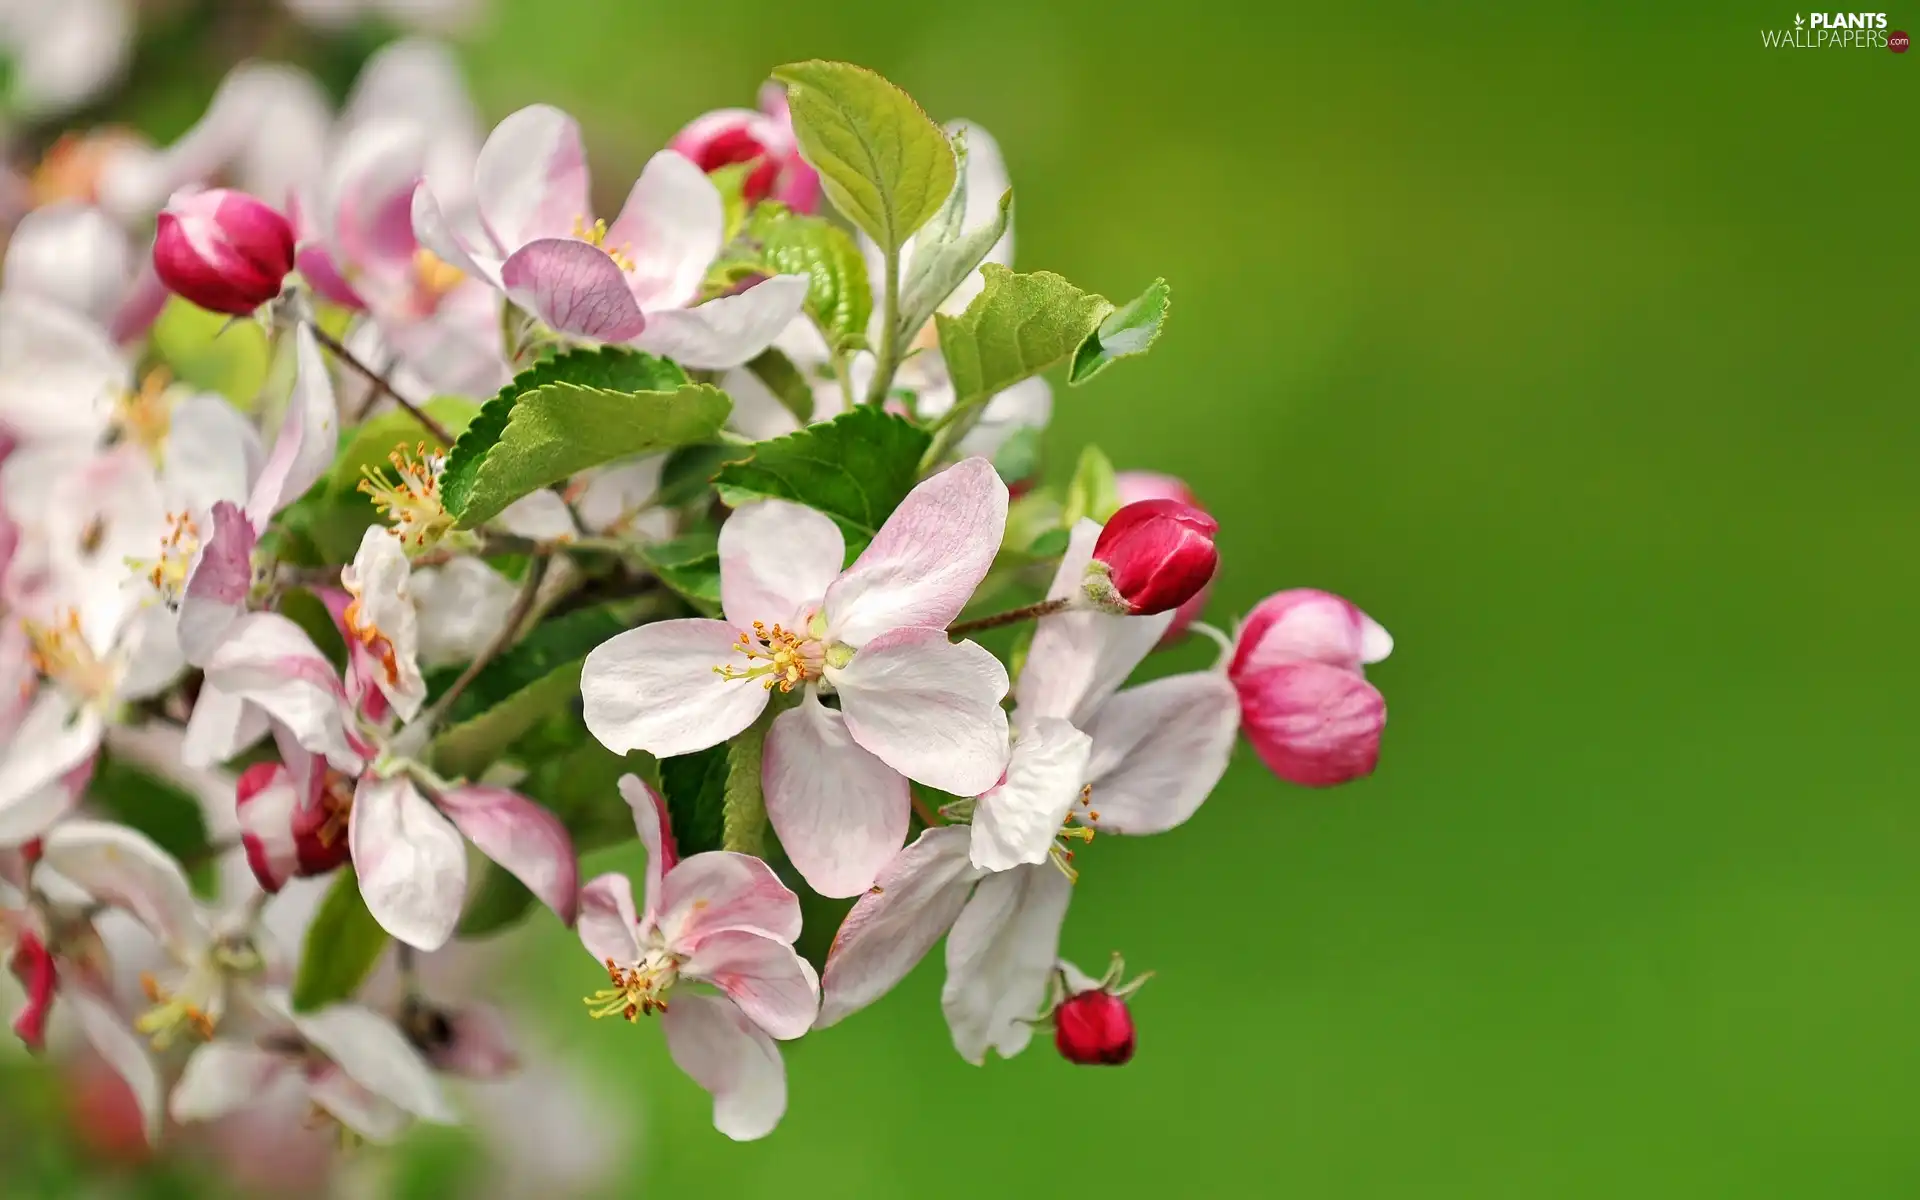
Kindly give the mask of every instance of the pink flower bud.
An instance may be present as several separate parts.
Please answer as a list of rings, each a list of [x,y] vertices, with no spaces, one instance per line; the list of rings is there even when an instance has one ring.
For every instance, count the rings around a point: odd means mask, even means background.
[[[1363,665],[1385,659],[1393,647],[1389,633],[1343,597],[1312,589],[1295,589],[1271,596],[1255,608],[1239,631],[1228,673],[1240,700],[1242,728],[1262,760],[1279,777],[1306,786],[1333,786],[1367,775],[1374,769],[1387,712],[1383,697],[1364,677]]]
[[[1175,500],[1204,512],[1204,508],[1183,480],[1171,475],[1141,471],[1125,471],[1117,473],[1115,481],[1118,498],[1123,505],[1151,499],[1166,499]],[[1210,582],[1177,608],[1175,618],[1158,644],[1165,646],[1181,638],[1189,627],[1205,610],[1211,587]]]
[[[1096,608],[1120,615],[1148,615],[1174,610],[1200,593],[1211,580],[1219,559],[1212,539],[1219,525],[1203,511],[1179,500],[1153,499],[1125,505],[1113,514],[1098,537],[1082,588]]]
[[[205,310],[243,316],[275,297],[295,263],[295,240],[291,224],[281,213],[252,196],[230,189],[176,193],[158,217],[153,256],[155,270],[169,289]]]
[[[351,781],[325,767],[324,760],[316,759],[309,769],[311,777],[303,783],[284,765],[275,761],[255,764],[242,773],[236,784],[236,811],[248,864],[264,892],[277,893],[290,878],[324,875],[349,860],[347,825],[351,804]]]
[[[708,173],[726,165],[758,161],[746,181],[743,194],[749,205],[771,198],[798,212],[810,213],[818,209],[820,190],[818,174],[801,158],[793,132],[784,90],[771,84],[761,95],[761,110],[721,109],[701,115],[682,129],[670,142],[669,148],[689,158]]]
[[[26,1003],[13,1021],[13,1031],[28,1049],[38,1052],[44,1048],[47,1021],[54,999],[57,980],[57,972],[53,957],[39,937],[30,931],[22,931],[16,941],[7,965],[26,993]]]
[[[1135,1048],[1135,1029],[1125,998],[1101,988],[1076,993],[1058,1005],[1053,1014],[1056,1047],[1064,1058],[1078,1065],[1122,1065],[1132,1058]]]

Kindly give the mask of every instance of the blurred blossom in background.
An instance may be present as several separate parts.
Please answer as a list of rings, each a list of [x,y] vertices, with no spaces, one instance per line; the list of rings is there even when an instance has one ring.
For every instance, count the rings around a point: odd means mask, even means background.
[[[1115,838],[1065,953],[1098,964],[1116,947],[1161,978],[1129,1001],[1136,1040],[1124,1069],[1081,1072],[1041,1053],[976,1069],[950,1052],[926,965],[868,1017],[787,1050],[794,1107],[774,1137],[739,1146],[713,1132],[707,1097],[671,1067],[660,1041],[581,1014],[596,973],[569,933],[545,925],[430,959],[436,995],[466,997],[487,1053],[452,1096],[471,1126],[418,1132],[397,1151],[336,1154],[332,1133],[301,1128],[298,1088],[147,1150],[132,1098],[59,1011],[41,1062],[0,1038],[0,1192],[9,1195],[729,1195],[870,1196],[1288,1194],[1318,1197],[1900,1196],[1920,1188],[1910,1117],[1918,1100],[1920,836],[1903,685],[1920,663],[1903,623],[1916,588],[1914,273],[1911,55],[1762,51],[1752,6],[1596,10],[1550,5],[1483,18],[1405,1],[1348,9],[1229,0],[1190,6],[989,0],[963,6],[652,4],[605,0],[0,0],[0,295],[78,311],[129,337],[162,311],[141,228],[183,183],[225,181],[318,220],[381,137],[419,138],[436,195],[457,206],[484,131],[527,103],[561,105],[585,126],[603,213],[649,157],[701,112],[750,104],[771,65],[820,53],[874,66],[942,119],[991,128],[1018,192],[1021,255],[1117,296],[1165,274],[1180,302],[1155,355],[1099,391],[1060,399],[1046,446],[1098,441],[1120,468],[1155,467],[1187,481],[1222,528],[1211,612],[1244,614],[1274,579],[1353,595],[1420,655],[1379,665],[1396,705],[1382,772],[1333,796],[1276,784],[1246,747],[1201,815],[1149,855]],[[456,292],[433,323],[363,325],[366,354],[390,337],[479,338]],[[317,895],[303,882],[273,900],[268,924],[292,948]],[[476,354],[471,377],[405,381],[418,393],[492,387],[503,365]],[[371,289],[384,277],[378,241],[332,230]],[[215,828],[233,825],[231,780],[190,778]],[[223,369],[258,372],[241,329],[216,345]],[[1193,670],[1213,652],[1193,638],[1159,669]],[[635,866],[633,849],[591,857],[583,874]],[[138,976],[142,943],[131,939],[116,965]],[[0,1012],[20,999],[0,973]]]

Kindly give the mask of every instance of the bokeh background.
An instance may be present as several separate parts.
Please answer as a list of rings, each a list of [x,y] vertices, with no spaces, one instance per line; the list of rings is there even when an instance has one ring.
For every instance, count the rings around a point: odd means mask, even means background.
[[[866,1015],[788,1048],[792,1108],[774,1137],[742,1147],[712,1131],[705,1095],[673,1069],[654,1030],[585,1020],[578,997],[603,982],[572,940],[537,930],[500,986],[548,1013],[547,1041],[595,1071],[635,1153],[609,1195],[838,1197],[1280,1195],[1308,1197],[1888,1197],[1920,1195],[1920,833],[1913,704],[1916,493],[1916,54],[1762,50],[1758,32],[1790,21],[1767,5],[1304,6],[1267,0],[973,0],[965,4],[499,0],[461,48],[488,117],[543,99],[582,117],[600,185],[617,200],[647,155],[696,112],[746,102],[773,64],[824,55],[878,68],[940,118],[972,117],[999,137],[1017,188],[1018,261],[1120,297],[1167,276],[1176,310],[1155,352],[1061,397],[1048,443],[1055,476],[1092,440],[1118,464],[1182,474],[1221,520],[1224,566],[1210,617],[1225,624],[1271,589],[1312,584],[1351,596],[1397,635],[1396,655],[1374,671],[1392,712],[1379,774],[1331,794],[1278,784],[1246,750],[1194,821],[1167,837],[1093,845],[1066,933],[1066,952],[1091,967],[1117,949],[1159,976],[1138,996],[1139,1056],[1123,1070],[1070,1068],[1046,1048],[974,1069],[951,1052],[937,1004],[937,960]],[[192,121],[235,50],[202,38],[156,61],[133,115],[162,137]],[[273,43],[342,86],[378,31]],[[459,1187],[461,1142],[442,1136],[410,1151],[404,1186],[425,1197]],[[1209,653],[1188,645],[1155,669],[1191,669]]]

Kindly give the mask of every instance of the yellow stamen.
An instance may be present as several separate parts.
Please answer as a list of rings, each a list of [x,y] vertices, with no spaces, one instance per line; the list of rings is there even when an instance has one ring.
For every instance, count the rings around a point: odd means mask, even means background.
[[[212,1041],[217,1020],[194,1003],[166,992],[151,973],[142,973],[140,980],[144,994],[156,1007],[138,1017],[134,1023],[137,1031],[150,1037],[151,1043],[156,1050],[167,1050],[184,1029],[203,1041]]]
[[[464,272],[441,259],[422,246],[416,250],[413,259],[413,272],[416,295],[425,311],[432,311],[443,297],[466,279]]]
[[[712,669],[726,680],[764,679],[764,687],[769,691],[777,686],[784,694],[801,683],[819,676],[823,659],[817,640],[808,634],[787,630],[777,623],[770,628],[756,621],[753,634],[740,633],[735,649],[747,659],[760,664],[746,669],[724,664]]]
[[[165,604],[172,608],[179,604],[193,557],[200,547],[200,532],[190,513],[183,511],[167,515],[167,533],[162,538],[159,555],[153,559],[126,559],[128,566],[147,580]]]
[[[29,619],[22,619],[22,626],[29,642],[29,663],[38,674],[57,681],[83,699],[92,700],[104,699],[112,694],[116,685],[116,672],[96,655],[83,636],[77,610],[69,608],[62,611],[52,624],[45,624]]]
[[[630,247],[625,244],[613,248],[607,245],[608,226],[604,219],[595,220],[589,227],[583,217],[576,216],[572,232],[574,237],[604,250],[623,272],[632,272],[635,268],[635,264],[629,253]]]
[[[404,443],[397,446],[388,456],[394,475],[369,466],[363,467],[358,490],[369,496],[402,541],[418,553],[437,541],[453,527],[454,519],[446,509],[438,489],[438,482],[445,456],[430,453],[426,443],[420,442],[410,455]]]
[[[633,1023],[641,1016],[668,1011],[667,992],[677,980],[678,961],[664,951],[654,951],[633,967],[622,967],[609,958],[604,963],[613,987],[601,990],[584,999],[590,1016],[597,1019],[618,1015]]]
[[[1074,824],[1071,819],[1058,832],[1054,843],[1049,852],[1050,861],[1067,876],[1070,882],[1077,882],[1079,873],[1073,863],[1076,854],[1063,843],[1070,841],[1091,842],[1095,836],[1095,830],[1089,825]],[[1078,803],[1082,807],[1090,806],[1092,789],[1090,784],[1082,787]],[[1084,815],[1088,821],[1097,821],[1099,813],[1089,808]]]

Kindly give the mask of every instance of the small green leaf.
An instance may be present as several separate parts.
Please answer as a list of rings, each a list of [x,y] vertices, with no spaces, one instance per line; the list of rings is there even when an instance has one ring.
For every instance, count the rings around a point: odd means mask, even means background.
[[[767,731],[780,705],[770,702],[759,719],[728,743],[726,780],[723,799],[723,849],[758,856],[763,854],[767,819],[762,782],[763,749]]]
[[[930,443],[928,432],[875,406],[861,406],[824,423],[812,425],[791,435],[755,444],[752,459],[724,466],[715,478],[721,499],[731,507],[768,497],[784,499],[810,506],[833,518],[847,538],[849,558],[863,548],[918,480],[920,458]]]
[[[481,880],[462,915],[457,931],[459,937],[465,939],[483,938],[502,931],[516,924],[532,910],[538,899],[514,875],[490,861],[483,871]]]
[[[692,532],[672,540],[643,547],[640,555],[660,580],[705,615],[714,616],[720,612],[719,563],[716,532],[709,529]]]
[[[895,251],[936,212],[953,188],[957,169],[948,139],[905,92],[871,70],[845,63],[815,60],[784,65],[773,72],[774,78],[788,85],[788,97],[796,136],[809,163],[820,172],[823,187],[837,209],[887,251]]]
[[[1115,472],[1110,461],[1097,446],[1088,445],[1083,450],[1068,488],[1062,519],[1062,527],[1069,531],[1083,517],[1103,524],[1120,506]]]
[[[170,298],[152,327],[153,351],[178,379],[199,389],[216,392],[248,411],[254,410],[273,359],[265,331],[256,322],[240,321],[198,307],[176,296]]]
[[[1145,292],[1109,315],[1076,352],[1067,378],[1070,385],[1083,384],[1119,358],[1145,353],[1159,335],[1170,308],[1170,290],[1164,279],[1158,279]]]
[[[766,217],[756,215],[753,231],[761,241],[761,263],[770,274],[806,274],[810,281],[804,310],[834,351],[863,348],[874,301],[865,261],[854,241],[843,228],[821,218],[793,214],[771,207],[762,207]]]
[[[916,236],[914,252],[903,273],[898,337],[909,340],[924,326],[939,306],[980,265],[1005,232],[1009,222],[1013,194],[1010,189],[1002,195],[993,220],[969,233],[964,228],[967,199],[964,138],[957,133],[953,142],[960,167],[954,189],[935,218]]]
[[[784,353],[771,347],[746,364],[751,372],[763,383],[802,426],[811,422],[814,410],[814,397],[811,388],[803,374]]]
[[[985,288],[959,317],[935,314],[942,354],[956,389],[955,413],[977,405],[1014,384],[1068,360],[1114,310],[1110,302],[1096,294],[1084,292],[1060,276],[1047,271],[1020,275],[994,263],[982,266]]]
[[[752,452],[745,447],[720,443],[704,443],[682,447],[670,453],[662,470],[657,500],[659,507],[676,508],[709,497],[709,490],[714,476],[725,463],[746,459]]]
[[[1070,532],[1060,527],[1048,531],[1035,538],[1026,549],[1026,555],[1035,558],[1053,558],[1064,554],[1070,543]]]
[[[452,449],[441,482],[443,501],[464,527],[474,528],[526,494],[594,465],[712,439],[731,409],[726,395],[714,387],[687,383],[683,370],[667,360],[612,347],[563,353],[525,371],[484,406]]]
[[[678,851],[683,857],[722,847],[724,832],[725,795],[730,771],[727,747],[723,744],[696,753],[661,760],[659,765],[662,794],[666,801]]]
[[[337,871],[333,885],[322,900],[308,928],[292,991],[292,1001],[295,1012],[310,1012],[351,997],[370,974],[390,938],[368,911],[359,891],[357,879],[351,865]]]
[[[218,877],[201,803],[182,788],[110,752],[98,756],[87,789],[87,802],[100,813],[148,836],[154,843],[184,865],[191,863],[189,878],[196,893],[207,899],[218,890]]]
[[[504,749],[550,714],[571,704],[578,691],[583,660],[576,660],[552,672],[475,717],[442,731],[430,745],[430,757],[437,771],[449,777],[475,777],[500,757]]]

